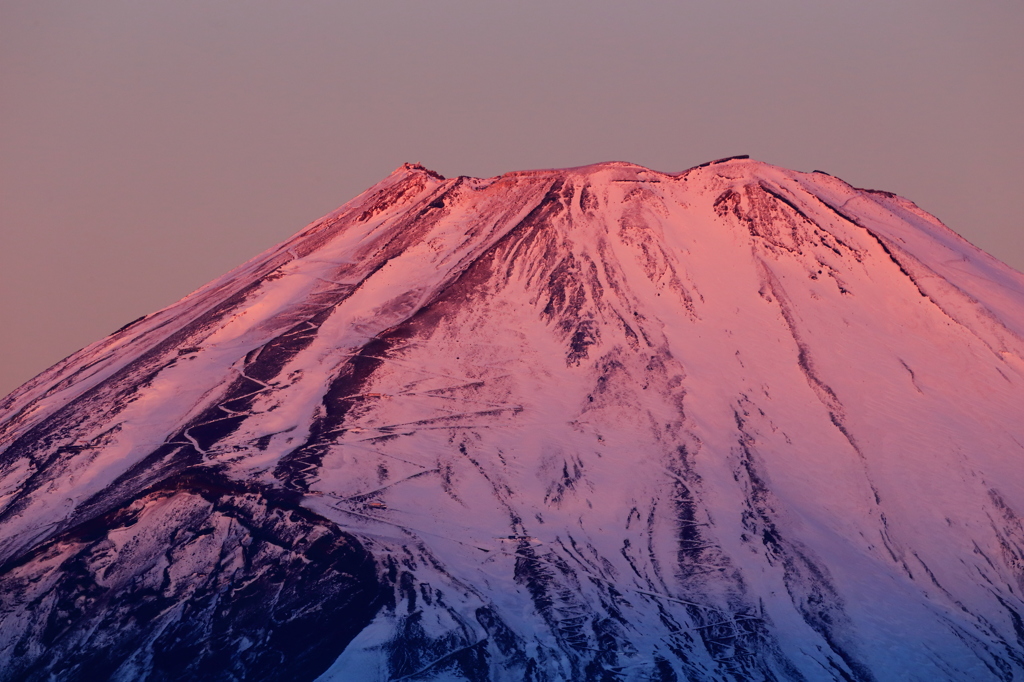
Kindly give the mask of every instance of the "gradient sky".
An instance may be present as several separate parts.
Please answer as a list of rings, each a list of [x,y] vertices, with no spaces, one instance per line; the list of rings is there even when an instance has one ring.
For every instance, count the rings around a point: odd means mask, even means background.
[[[912,199],[969,240],[1024,271],[1024,214],[1018,206],[1024,185],[1024,2],[916,0],[602,1],[322,0],[0,0],[0,396],[77,349],[141,315],[162,308],[345,202],[407,160],[421,163],[445,175],[488,176],[514,170],[626,160],[671,173],[717,157],[741,154],[797,170],[823,169],[858,186],[892,191]]]

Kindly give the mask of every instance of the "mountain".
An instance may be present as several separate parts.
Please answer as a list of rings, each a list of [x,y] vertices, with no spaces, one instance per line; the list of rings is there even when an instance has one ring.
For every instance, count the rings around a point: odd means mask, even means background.
[[[1005,680],[1024,680],[1024,276],[970,245],[909,201],[885,192],[857,189],[828,174],[795,172],[735,157],[670,175],[625,163],[449,179],[409,164],[292,238],[165,309],[140,319],[57,364],[5,398],[0,415],[0,680]]]

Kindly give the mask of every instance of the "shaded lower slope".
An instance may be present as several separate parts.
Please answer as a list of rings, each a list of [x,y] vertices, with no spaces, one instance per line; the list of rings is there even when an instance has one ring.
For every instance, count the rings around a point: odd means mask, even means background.
[[[354,537],[340,532],[331,523],[295,505],[292,500],[238,484],[206,470],[192,470],[153,487],[122,508],[67,531],[15,566],[7,566],[0,577],[0,614],[5,624],[0,636],[1,680],[182,680],[309,680],[321,673],[372,618],[382,599],[374,560]]]

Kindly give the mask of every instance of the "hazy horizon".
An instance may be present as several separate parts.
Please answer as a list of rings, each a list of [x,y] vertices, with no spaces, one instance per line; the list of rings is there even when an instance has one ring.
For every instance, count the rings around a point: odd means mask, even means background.
[[[601,1],[493,3],[440,2],[182,2],[141,4],[123,0],[18,2],[0,4],[0,231],[0,314],[6,325],[0,352],[0,396],[62,358],[136,318],[166,306],[280,241],[379,181],[403,162],[417,162],[446,175],[490,176],[510,171],[622,160],[670,173],[737,153],[798,171],[824,170],[860,187],[891,191],[910,199],[976,245],[1024,272],[1024,221],[1015,204],[1024,180],[1020,111],[1024,110],[1024,4],[1009,2],[715,2],[621,4]]]

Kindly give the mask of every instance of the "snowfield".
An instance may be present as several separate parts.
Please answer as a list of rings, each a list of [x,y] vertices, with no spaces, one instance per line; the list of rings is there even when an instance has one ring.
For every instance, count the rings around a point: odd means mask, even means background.
[[[282,679],[313,680],[1024,680],[1024,276],[972,246],[903,197],[851,186],[825,173],[799,173],[739,157],[668,175],[623,162],[453,180],[409,163],[340,209],[188,297],[87,347],[14,391],[0,406],[0,680]]]

